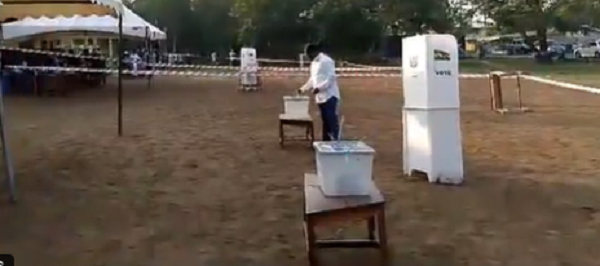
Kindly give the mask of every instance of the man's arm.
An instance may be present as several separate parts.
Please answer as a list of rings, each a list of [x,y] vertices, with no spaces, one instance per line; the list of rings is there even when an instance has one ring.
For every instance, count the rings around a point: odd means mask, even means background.
[[[306,81],[306,83],[298,90],[302,93],[304,93],[312,89],[312,77],[308,77],[310,78]]]

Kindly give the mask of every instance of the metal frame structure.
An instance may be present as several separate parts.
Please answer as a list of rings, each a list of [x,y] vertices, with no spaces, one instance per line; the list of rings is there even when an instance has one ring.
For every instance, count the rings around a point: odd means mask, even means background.
[[[4,162],[6,178],[6,182],[9,192],[9,199],[11,203],[16,203],[17,199],[16,182],[15,172],[13,167],[11,154],[9,146],[8,135],[6,129],[6,118],[4,110],[4,92],[0,81],[0,141],[2,145],[2,151]],[[122,137],[122,121],[123,114],[122,110],[123,100],[122,75],[123,69],[123,56],[124,52],[123,39],[123,7],[121,1],[103,0],[89,0],[91,4],[107,5],[117,13],[119,23],[119,51],[118,74],[118,135]],[[4,44],[2,26],[0,23],[0,46]],[[0,50],[0,71],[5,72],[2,63],[2,54]],[[0,0],[0,8],[2,8],[2,1]],[[0,80],[4,73],[1,73]]]
[[[15,203],[17,199],[16,194],[16,182],[12,160],[9,146],[8,135],[6,131],[6,119],[4,109],[4,89],[0,81],[0,139],[2,147],[2,153],[4,161],[4,165],[6,177],[6,184],[8,188],[9,192],[9,198],[10,202]],[[0,70],[3,73],[0,73],[0,80],[4,78],[4,69],[3,65],[2,54],[0,50]],[[0,23],[0,46],[4,44],[2,26]],[[0,2],[0,7],[2,4]]]

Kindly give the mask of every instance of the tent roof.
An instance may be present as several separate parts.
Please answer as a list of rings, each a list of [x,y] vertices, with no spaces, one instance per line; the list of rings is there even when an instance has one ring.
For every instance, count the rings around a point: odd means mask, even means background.
[[[94,14],[99,15],[104,15],[110,13],[118,13],[122,12],[124,6],[121,0],[0,0],[0,5],[4,5],[0,12],[0,18],[3,21],[9,18],[21,19],[28,16],[36,17],[47,16],[51,17],[61,15],[65,15],[66,16],[78,14],[83,15],[83,14],[90,15]]]
[[[65,16],[49,17],[43,16],[38,18],[28,17],[21,20],[3,24],[3,30],[4,39],[10,40],[42,34],[57,32],[74,31],[86,31],[118,34],[118,19],[109,15],[100,16],[96,15],[84,16],[76,15],[67,17]],[[146,34],[146,27],[148,27],[149,37],[154,40],[161,39],[166,39],[166,34],[159,29],[142,18],[129,9],[124,6],[123,13],[123,34],[127,36],[134,37],[144,38]]]
[[[4,4],[8,5],[9,4],[54,4],[77,3],[91,3],[99,5],[103,5],[116,8],[117,9],[123,5],[122,0],[0,0],[0,4]]]
[[[15,20],[19,20],[28,17],[40,17],[45,16],[45,17],[68,16],[80,15],[84,16],[95,15],[110,15],[116,13],[108,7],[89,4],[83,4],[37,4],[33,5],[29,4],[4,4],[0,10],[0,21],[4,22],[8,19]]]

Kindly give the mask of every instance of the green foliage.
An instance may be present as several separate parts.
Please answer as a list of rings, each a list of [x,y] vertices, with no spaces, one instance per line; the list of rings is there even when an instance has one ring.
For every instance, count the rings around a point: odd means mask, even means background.
[[[600,2],[597,0],[469,0],[472,4],[480,13],[485,14],[495,21],[498,28],[505,32],[519,32],[526,39],[525,32],[534,30],[537,34],[536,38],[540,43],[540,49],[545,50],[547,43],[547,29],[553,28],[563,32],[572,31],[578,31],[582,25],[598,26],[600,22]]]
[[[461,36],[472,31],[471,22],[475,13],[485,14],[494,20],[500,30],[524,33],[531,30],[537,31],[540,43],[545,44],[546,29],[551,26],[564,31],[578,28],[581,24],[598,25],[600,18],[600,4],[599,0],[329,0],[137,0],[127,3],[149,21],[158,23],[159,27],[168,29],[169,45],[176,43],[179,51],[209,53],[215,51],[223,54],[242,45],[251,45],[259,49],[264,56],[289,57],[296,56],[305,42],[323,42],[333,51],[341,55],[375,52],[385,34],[413,34],[430,32],[449,33]]]

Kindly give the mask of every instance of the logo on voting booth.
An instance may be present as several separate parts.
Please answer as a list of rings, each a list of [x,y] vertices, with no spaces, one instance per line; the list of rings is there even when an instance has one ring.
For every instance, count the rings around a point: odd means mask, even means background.
[[[416,68],[418,65],[418,57],[416,56],[414,56],[410,58],[409,63],[410,67],[412,68]]]
[[[434,61],[450,61],[450,53],[438,49],[434,49]]]
[[[434,67],[435,75],[440,76],[451,76],[452,72],[449,70],[442,70],[438,69],[439,65],[438,62],[449,62],[451,59],[450,53],[438,49],[434,49],[434,59],[435,65]]]

